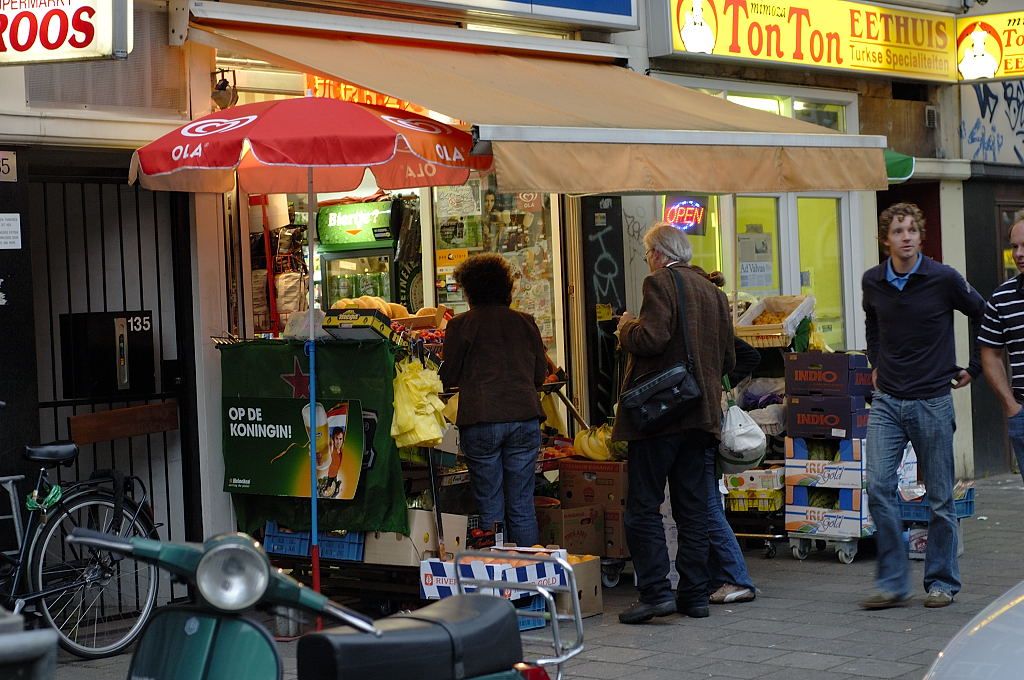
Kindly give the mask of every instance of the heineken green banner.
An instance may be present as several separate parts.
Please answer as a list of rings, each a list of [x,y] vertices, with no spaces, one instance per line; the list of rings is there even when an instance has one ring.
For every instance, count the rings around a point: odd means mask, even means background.
[[[310,481],[309,384],[309,361],[301,341],[259,340],[221,346],[225,477],[224,490],[232,492],[240,530],[252,533],[270,519],[295,530],[308,530]],[[393,414],[394,355],[391,346],[384,340],[353,343],[341,342],[318,343],[316,357],[316,441],[319,520],[322,530],[389,531],[408,533],[405,497],[398,452],[390,433]]]
[[[225,397],[223,403],[226,430],[224,438],[225,492],[310,497],[310,402],[302,399],[231,398]],[[319,498],[353,499],[358,488],[364,460],[371,462],[364,448],[364,424],[360,403],[354,399],[340,402],[316,405],[316,432],[317,490]]]

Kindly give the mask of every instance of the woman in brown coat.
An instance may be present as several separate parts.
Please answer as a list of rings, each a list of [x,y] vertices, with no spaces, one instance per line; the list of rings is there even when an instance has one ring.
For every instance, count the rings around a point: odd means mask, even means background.
[[[535,321],[527,314],[510,309],[513,281],[508,263],[499,254],[481,254],[468,258],[456,269],[456,277],[470,305],[470,310],[455,317],[447,325],[440,376],[446,388],[459,387],[458,425],[462,452],[467,459],[471,488],[477,503],[483,527],[489,529],[498,521],[507,521],[506,539],[523,547],[538,543],[538,531],[533,501],[535,470],[541,441],[540,422],[545,418],[538,395],[547,373],[547,359],[544,345]]]

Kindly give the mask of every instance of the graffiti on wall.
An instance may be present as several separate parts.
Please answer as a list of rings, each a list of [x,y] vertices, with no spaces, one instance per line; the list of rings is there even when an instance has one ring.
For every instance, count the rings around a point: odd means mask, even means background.
[[[962,118],[960,122],[960,133],[963,157],[973,161],[1005,163],[1024,166],[1024,80],[998,82],[984,82],[962,87],[961,96]]]

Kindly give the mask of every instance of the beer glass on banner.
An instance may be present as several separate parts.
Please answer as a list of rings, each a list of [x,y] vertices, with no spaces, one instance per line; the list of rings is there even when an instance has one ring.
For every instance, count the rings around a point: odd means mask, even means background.
[[[316,423],[315,444],[318,478],[325,476],[330,464],[330,457],[328,453],[329,440],[328,435],[328,426],[326,410],[321,404],[317,402],[315,415]],[[303,407],[302,411],[305,428],[310,439],[311,447],[313,446],[314,439],[310,432],[310,404],[306,403]]]

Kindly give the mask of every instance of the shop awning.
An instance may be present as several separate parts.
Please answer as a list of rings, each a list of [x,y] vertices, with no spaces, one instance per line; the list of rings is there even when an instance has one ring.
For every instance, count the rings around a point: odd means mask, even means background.
[[[916,162],[915,158],[886,148],[884,151],[884,157],[889,184],[896,184],[904,182],[910,179],[913,175],[915,170]]]
[[[236,26],[191,26],[188,39],[220,49],[261,59],[288,68],[332,78],[402,99],[475,125],[481,140],[491,143],[499,184],[506,190],[536,190],[573,194],[670,191],[749,192],[880,190],[888,186],[883,157],[884,137],[837,134],[824,128],[748,108],[611,65],[545,56],[461,49],[406,42],[377,42],[335,33],[291,33]]]

